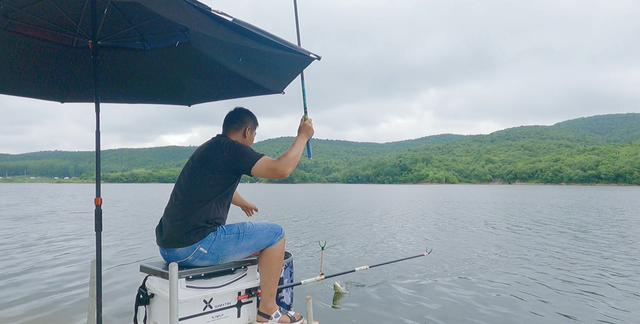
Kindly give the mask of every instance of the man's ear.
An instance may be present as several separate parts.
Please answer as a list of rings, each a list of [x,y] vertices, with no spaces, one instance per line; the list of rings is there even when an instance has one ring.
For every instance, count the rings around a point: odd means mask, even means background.
[[[246,126],[248,127],[245,127],[243,134],[244,138],[249,138],[251,134],[252,128],[251,126]]]

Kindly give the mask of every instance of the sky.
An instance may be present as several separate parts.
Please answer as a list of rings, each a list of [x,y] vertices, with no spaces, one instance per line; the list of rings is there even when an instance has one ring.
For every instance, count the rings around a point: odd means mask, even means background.
[[[384,143],[446,133],[461,134],[486,134],[503,129],[525,125],[549,125],[575,118],[618,113],[640,113],[640,2],[632,0],[550,0],[524,1],[502,0],[326,0],[320,1],[298,0],[302,47],[323,57],[305,69],[308,110],[315,127],[315,138]],[[285,136],[294,136],[303,111],[300,79],[295,79],[282,94],[201,104],[192,107],[101,104],[102,149],[150,147],[173,145],[198,145],[219,133],[224,115],[236,106],[244,106],[255,112],[260,122],[256,141]],[[92,151],[94,147],[95,116],[92,104],[65,104],[0,95],[0,153],[15,154],[40,151]],[[257,26],[292,42],[296,42],[293,0],[204,0],[209,6]]]

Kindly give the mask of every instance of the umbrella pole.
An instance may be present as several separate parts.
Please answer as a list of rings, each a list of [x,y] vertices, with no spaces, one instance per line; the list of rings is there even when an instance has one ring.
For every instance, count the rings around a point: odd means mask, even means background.
[[[307,107],[306,94],[304,76],[304,70],[300,74],[301,80],[301,84],[303,100],[304,115],[304,119],[307,120],[308,118],[308,111]],[[297,0],[294,0],[295,24],[296,22],[297,45],[301,48],[301,41],[299,27],[299,23],[297,5]],[[311,139],[309,139],[306,144],[307,152],[308,159],[311,160],[312,158],[311,143]]]
[[[95,159],[96,169],[95,173],[96,195],[94,202],[95,206],[94,217],[96,240],[96,324],[102,324],[102,252],[101,248],[102,220],[101,178],[101,159],[100,155],[101,151],[100,140],[100,105],[99,70],[99,46],[97,38],[97,15],[96,0],[91,0],[92,26],[92,37],[90,46],[92,57],[92,66],[94,78],[94,96],[96,121],[95,140]]]
[[[96,322],[98,324],[102,324],[102,252],[101,248],[102,220],[102,214],[101,181],[100,132],[100,105],[99,100],[95,102],[96,116],[96,129],[95,133],[96,147],[95,152],[96,150],[96,173],[95,177],[96,185],[96,197],[94,201],[95,206],[94,215],[96,242]]]

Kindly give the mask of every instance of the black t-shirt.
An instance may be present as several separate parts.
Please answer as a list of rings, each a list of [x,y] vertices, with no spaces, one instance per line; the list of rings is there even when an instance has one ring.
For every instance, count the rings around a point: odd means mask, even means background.
[[[243,174],[251,175],[251,170],[255,164],[264,154],[258,153],[248,146],[233,140],[225,135],[218,135],[199,147],[191,156],[182,170],[175,184],[168,203],[156,229],[156,241],[159,246],[166,248],[177,248],[189,246],[196,243],[204,238],[219,226],[225,224],[233,195]]]

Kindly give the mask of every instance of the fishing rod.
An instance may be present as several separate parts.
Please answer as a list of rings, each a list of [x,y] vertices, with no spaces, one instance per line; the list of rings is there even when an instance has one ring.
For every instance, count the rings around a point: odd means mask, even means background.
[[[307,107],[306,94],[304,76],[304,71],[300,72],[301,80],[301,84],[303,100],[304,120],[308,120],[308,111]],[[299,24],[297,4],[297,0],[294,0],[295,24],[296,22],[297,45],[301,48],[301,41],[299,28]],[[306,144],[307,154],[309,160],[313,159],[312,158],[311,143],[311,139],[309,139]]]
[[[306,284],[308,283],[315,282],[334,277],[358,271],[366,270],[377,267],[394,263],[411,259],[430,255],[433,249],[430,250],[427,248],[425,253],[396,260],[385,262],[379,264],[371,265],[372,266],[367,265],[359,267],[349,270],[329,275],[325,275],[321,274],[315,277],[307,279],[294,283],[282,285],[277,288],[278,291],[288,288]]]

